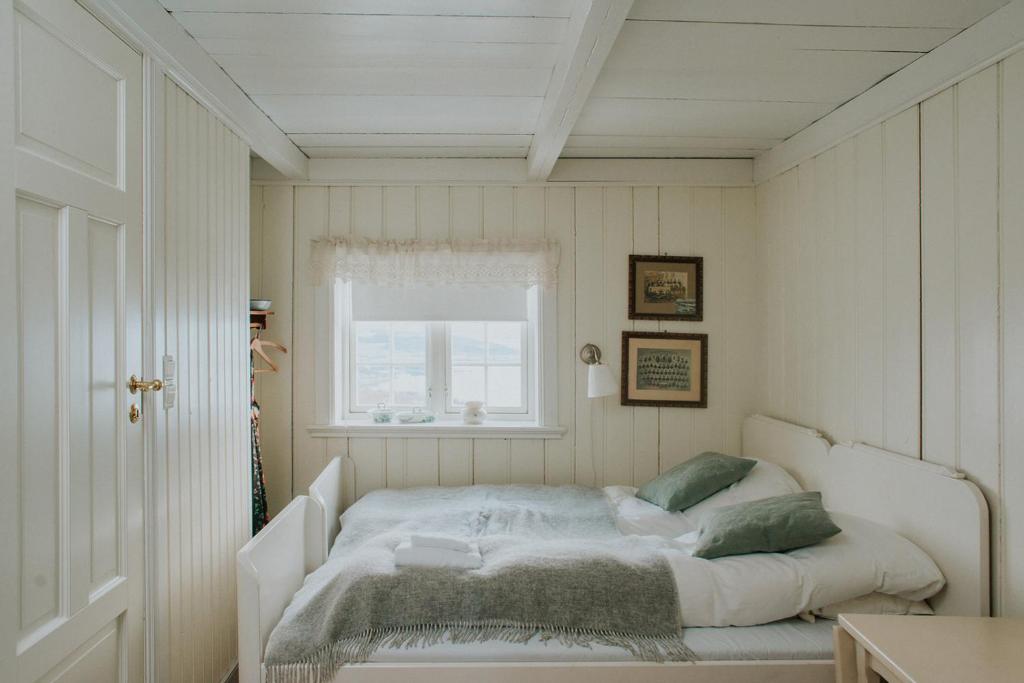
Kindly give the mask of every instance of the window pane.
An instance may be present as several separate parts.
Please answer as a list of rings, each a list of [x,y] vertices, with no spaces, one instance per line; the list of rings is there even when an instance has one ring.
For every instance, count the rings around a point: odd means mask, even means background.
[[[479,366],[454,366],[453,372],[452,401],[453,405],[462,405],[471,400],[486,401],[484,381],[484,368]]]
[[[385,364],[389,362],[389,323],[359,322],[356,328],[356,359],[358,363],[372,363]]]
[[[451,331],[452,359],[454,363],[462,363],[466,362],[481,363],[485,361],[485,323],[462,323],[451,324]]]
[[[521,363],[522,327],[521,323],[488,323],[487,331],[488,353],[488,362],[507,363]]]
[[[421,364],[425,363],[427,340],[426,325],[422,323],[415,323],[402,322],[393,324],[394,344],[392,363],[416,363]]]
[[[492,366],[487,368],[487,404],[496,407],[519,407],[522,403],[522,371],[520,366]]]
[[[426,383],[424,366],[396,366],[393,370],[394,405],[405,406],[424,406],[426,402]]]
[[[375,405],[382,402],[390,402],[391,374],[391,366],[383,365],[359,365],[356,372],[356,403],[360,405]]]

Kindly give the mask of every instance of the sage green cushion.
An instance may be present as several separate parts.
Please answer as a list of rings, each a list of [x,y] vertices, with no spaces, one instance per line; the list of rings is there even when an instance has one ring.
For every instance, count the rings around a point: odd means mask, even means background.
[[[670,512],[683,510],[698,503],[724,488],[745,477],[756,464],[756,460],[740,458],[712,452],[706,452],[676,466],[642,486],[636,494],[639,498],[659,506]]]
[[[702,520],[693,556],[707,559],[758,552],[781,552],[815,544],[841,532],[821,505],[821,492],[801,492],[723,507],[709,512]]]

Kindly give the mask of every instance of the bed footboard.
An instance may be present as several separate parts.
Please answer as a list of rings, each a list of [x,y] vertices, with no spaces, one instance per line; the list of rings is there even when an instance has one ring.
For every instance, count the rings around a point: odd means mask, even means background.
[[[301,586],[306,575],[321,565],[325,556],[322,512],[319,505],[306,496],[298,496],[237,553],[239,656],[239,683],[261,683],[263,653],[270,633],[295,593]]]

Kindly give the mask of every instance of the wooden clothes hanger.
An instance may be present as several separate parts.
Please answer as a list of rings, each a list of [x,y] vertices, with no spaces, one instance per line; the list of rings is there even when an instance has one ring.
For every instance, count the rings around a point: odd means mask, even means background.
[[[262,326],[258,323],[250,323],[250,329],[257,329],[257,334],[252,339],[250,343],[251,350],[267,364],[268,368],[255,368],[254,373],[269,372],[279,372],[278,366],[273,362],[264,349],[268,348],[281,351],[283,353],[289,353],[286,347],[276,342],[260,339],[259,332]]]

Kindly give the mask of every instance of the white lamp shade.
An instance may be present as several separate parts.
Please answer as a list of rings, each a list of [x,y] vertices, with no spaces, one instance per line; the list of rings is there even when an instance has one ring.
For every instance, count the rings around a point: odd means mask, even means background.
[[[598,398],[613,395],[618,391],[618,386],[608,365],[601,363],[595,363],[588,366],[588,381],[587,394],[588,398]]]

